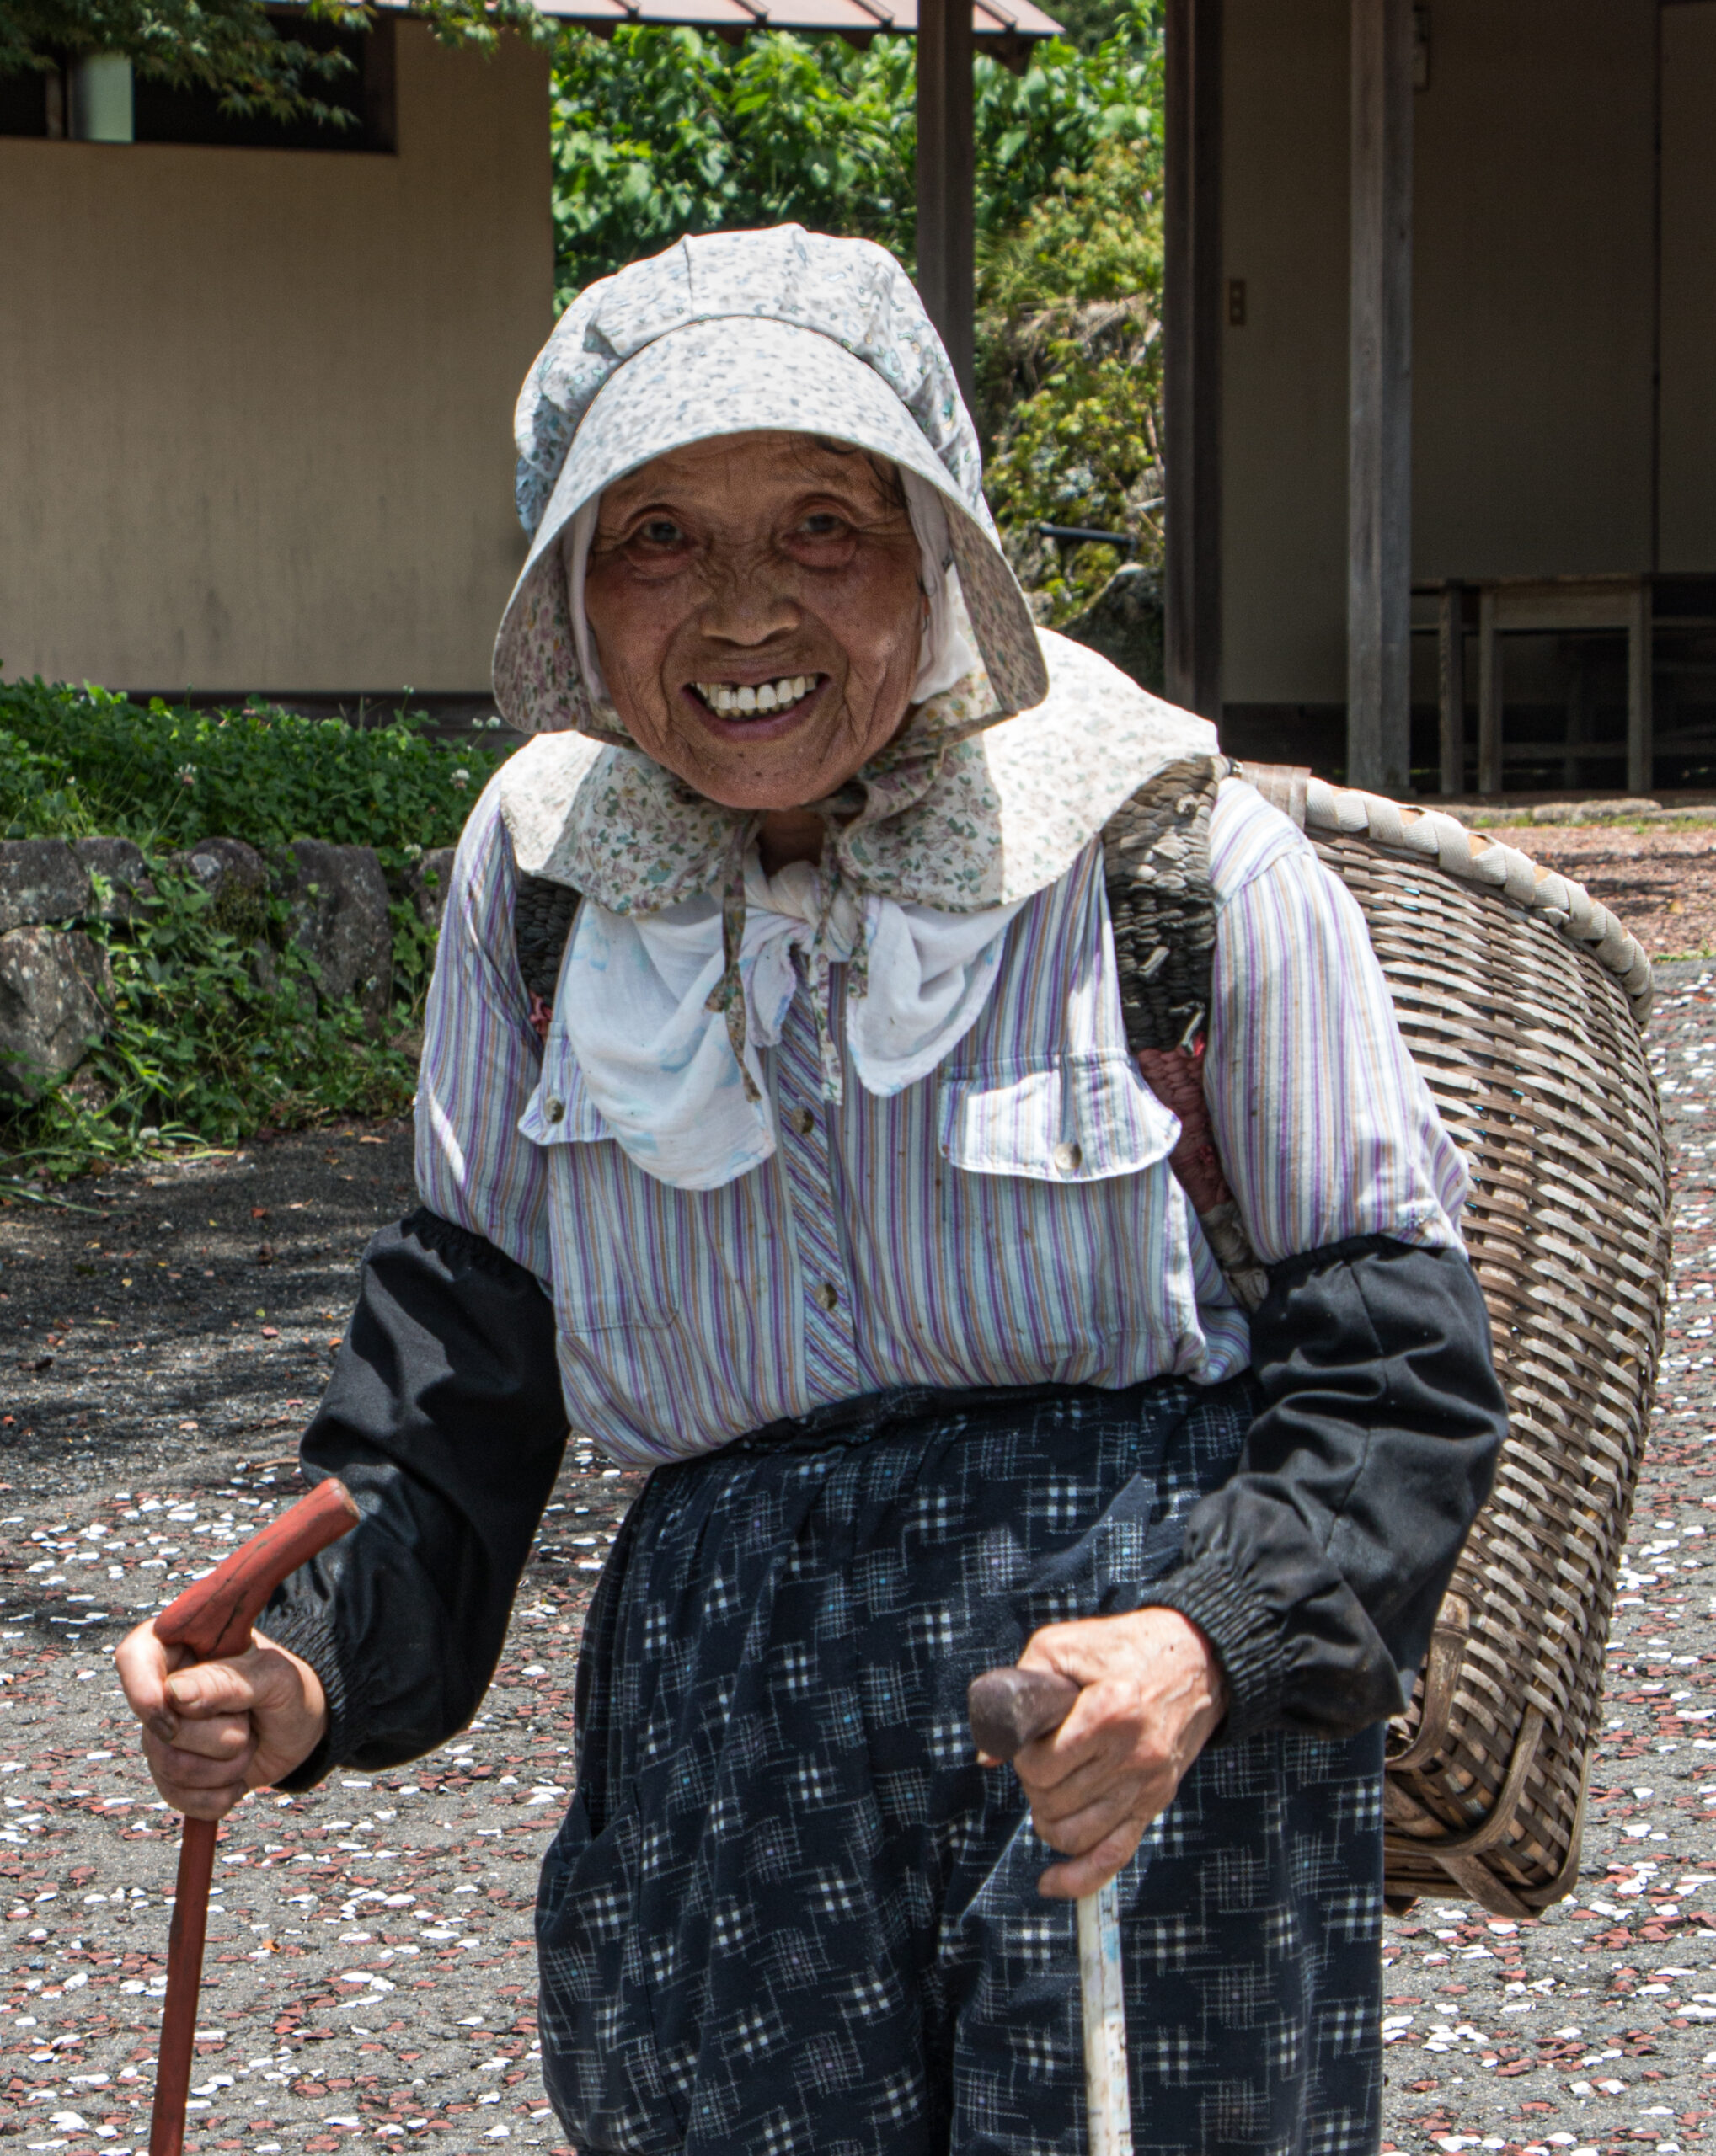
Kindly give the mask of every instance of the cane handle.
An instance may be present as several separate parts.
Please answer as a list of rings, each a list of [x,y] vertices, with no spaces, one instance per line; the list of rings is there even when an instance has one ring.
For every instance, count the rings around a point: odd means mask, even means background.
[[[248,1649],[255,1618],[275,1590],[292,1572],[358,1524],[358,1508],[344,1483],[330,1476],[228,1556],[211,1573],[186,1588],[154,1621],[156,1637],[165,1646],[184,1645],[196,1660],[227,1659]]]
[[[971,1681],[968,1693],[970,1724],[980,1750],[992,1759],[1008,1761],[1027,1743],[1058,1728],[1072,1709],[1081,1689],[1074,1681],[1054,1673],[1004,1667],[987,1671]]]
[[[255,1618],[277,1586],[308,1559],[350,1531],[358,1522],[358,1508],[342,1481],[329,1477],[225,1559],[212,1572],[191,1585],[154,1620],[155,1634],[163,1645],[184,1646],[197,1660],[225,1659],[248,1649]],[[174,1911],[169,1929],[168,1975],[151,2123],[149,2156],[182,2156],[211,1878],[218,1822],[186,1817],[184,1824]]]

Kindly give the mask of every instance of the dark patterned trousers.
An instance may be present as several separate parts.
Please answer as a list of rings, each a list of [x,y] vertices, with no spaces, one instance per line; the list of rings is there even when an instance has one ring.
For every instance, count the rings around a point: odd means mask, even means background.
[[[965,1716],[969,1678],[1016,1656],[1043,1624],[1130,1609],[1176,1552],[1186,1510],[1231,1472],[1254,1410],[1248,1380],[1205,1390],[1170,1380],[1134,1389],[888,1396],[765,1432],[710,1457],[656,1471],[627,1522],[597,1590],[579,1668],[576,1794],[543,1869],[537,1918],[544,2075],[564,2128],[578,2150],[668,2156],[1080,2156],[1086,2145],[1074,1908],[1035,1892],[1046,1861],[1013,1771],[978,1768]],[[1207,1750],[1120,1880],[1135,2140],[1140,2156],[1364,2156],[1379,2135],[1382,1728],[1339,1744],[1272,1732]]]

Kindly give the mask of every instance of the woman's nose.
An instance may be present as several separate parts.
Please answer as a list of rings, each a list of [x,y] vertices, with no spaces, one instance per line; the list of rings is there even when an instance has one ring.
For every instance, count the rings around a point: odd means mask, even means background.
[[[755,558],[720,565],[711,575],[699,625],[710,638],[746,648],[753,648],[798,627],[801,613],[789,580],[768,559]]]

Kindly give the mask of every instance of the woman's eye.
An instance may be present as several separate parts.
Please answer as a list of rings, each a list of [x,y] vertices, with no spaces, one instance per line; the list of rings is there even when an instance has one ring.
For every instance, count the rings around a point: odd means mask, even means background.
[[[841,536],[847,528],[845,520],[836,514],[830,512],[815,514],[805,519],[800,529],[803,534],[810,538],[821,539]]]
[[[669,518],[654,518],[645,521],[634,533],[633,537],[652,547],[672,547],[682,543],[685,536],[680,527]]]

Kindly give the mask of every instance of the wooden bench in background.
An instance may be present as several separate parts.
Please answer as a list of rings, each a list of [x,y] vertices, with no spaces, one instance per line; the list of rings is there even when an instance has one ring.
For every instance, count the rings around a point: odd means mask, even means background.
[[[1505,635],[1613,630],[1627,633],[1628,697],[1625,754],[1627,792],[1637,795],[1651,791],[1653,756],[1651,586],[1641,574],[1479,580],[1447,579],[1414,586],[1414,593],[1436,599],[1439,651],[1440,788],[1446,795],[1465,791],[1466,637],[1469,632],[1467,593],[1476,592],[1478,611],[1478,728],[1476,791],[1483,796],[1504,792],[1504,700],[1503,638]],[[1603,745],[1578,739],[1569,729],[1567,782],[1574,782],[1574,766],[1580,755],[1605,754]]]

